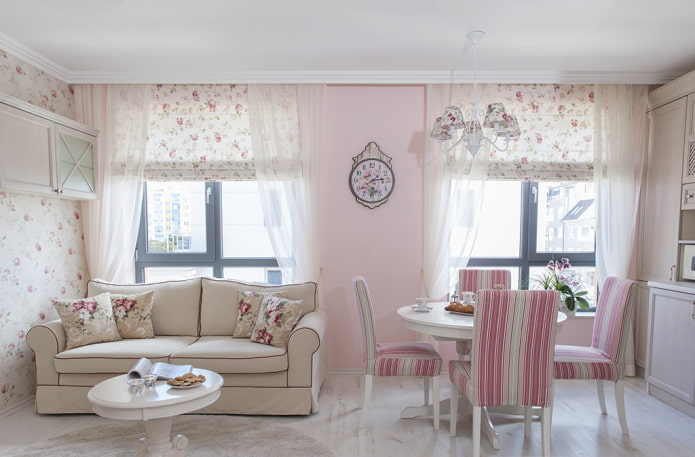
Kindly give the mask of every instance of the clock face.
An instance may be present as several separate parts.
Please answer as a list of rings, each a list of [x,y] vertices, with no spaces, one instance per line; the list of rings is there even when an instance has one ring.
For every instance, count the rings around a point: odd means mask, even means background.
[[[394,184],[394,176],[391,168],[383,160],[370,158],[359,162],[355,165],[350,174],[349,181],[350,187],[357,200],[364,205],[373,208],[382,204],[386,201],[392,192]]]

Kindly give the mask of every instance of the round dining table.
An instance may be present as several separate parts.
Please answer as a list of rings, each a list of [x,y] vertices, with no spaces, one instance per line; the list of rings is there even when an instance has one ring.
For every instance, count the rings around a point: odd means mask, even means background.
[[[444,310],[449,302],[430,302],[426,311],[420,311],[416,305],[407,305],[397,309],[397,314],[402,320],[405,327],[422,334],[431,335],[436,341],[468,341],[473,340],[474,318],[472,314],[457,313]],[[499,436],[490,419],[488,409],[483,407],[483,417],[481,423],[483,432],[488,438],[494,449],[499,449]],[[431,404],[417,407],[406,407],[401,414],[401,418],[411,418],[423,415],[433,415],[433,409]],[[441,400],[440,407],[441,414],[450,413],[450,400]],[[489,408],[494,411],[518,413],[517,409],[511,410],[506,407]],[[561,312],[558,315],[558,329],[567,318],[567,315]],[[461,407],[470,409],[468,402],[458,402]],[[465,354],[459,354],[461,358]]]

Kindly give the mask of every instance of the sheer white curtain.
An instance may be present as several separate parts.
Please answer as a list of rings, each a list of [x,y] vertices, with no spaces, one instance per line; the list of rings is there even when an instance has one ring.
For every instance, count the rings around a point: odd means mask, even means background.
[[[648,87],[641,85],[596,85],[595,90],[595,190],[597,202],[596,247],[596,266],[600,285],[609,276],[634,278],[636,274],[636,259],[633,255],[636,241],[638,204],[641,187],[641,180],[644,170],[648,138],[647,129]],[[626,374],[635,375],[633,334],[631,330],[627,353]]]
[[[76,119],[99,130],[97,149],[99,174],[97,184],[99,200],[82,202],[82,206],[85,246],[90,276],[116,282],[131,283],[135,281],[134,263],[131,254],[135,250],[141,210],[143,176],[149,105],[149,86],[139,85],[75,85]]]
[[[467,265],[475,241],[489,161],[489,150],[483,146],[474,158],[461,146],[447,153],[446,144],[441,145],[428,138],[425,154],[424,187],[424,238],[423,283],[425,296],[435,300],[444,297],[456,284],[457,270]],[[431,128],[436,118],[442,115],[445,107],[453,104],[465,108],[476,97],[484,107],[489,103],[490,91],[478,88],[478,98],[474,94],[474,88],[470,85],[427,85],[427,127]]]
[[[266,226],[285,282],[318,281],[320,273],[318,242],[318,230],[319,180],[324,112],[325,85],[249,85],[247,94],[254,161]]]

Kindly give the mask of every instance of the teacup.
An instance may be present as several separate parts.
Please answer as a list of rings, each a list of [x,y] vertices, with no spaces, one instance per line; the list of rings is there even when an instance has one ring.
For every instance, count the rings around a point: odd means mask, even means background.
[[[416,299],[417,303],[417,309],[420,311],[424,311],[428,309],[428,298],[418,298]]]
[[[464,304],[473,304],[475,300],[476,294],[473,292],[462,292],[461,295],[461,302]]]

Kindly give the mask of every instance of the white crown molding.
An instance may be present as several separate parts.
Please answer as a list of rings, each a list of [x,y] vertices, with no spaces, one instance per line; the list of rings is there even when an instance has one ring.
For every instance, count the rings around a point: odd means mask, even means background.
[[[242,84],[304,83],[337,84],[429,84],[474,83],[473,73],[462,72],[452,79],[450,71],[270,71],[265,72],[214,72],[178,73],[174,72],[160,73],[153,72],[143,73],[101,73],[89,72],[73,73],[69,75],[67,82],[72,83],[150,84],[167,83],[192,84],[196,83],[221,84],[231,83]],[[679,73],[660,74],[655,73],[576,72],[478,72],[477,83],[511,83],[521,84],[544,83],[572,84],[638,84],[659,85],[667,83],[683,75]]]
[[[0,48],[33,66],[67,83],[82,84],[148,84],[165,83],[248,84],[252,83],[359,84],[429,84],[474,83],[473,72],[459,71],[452,77],[451,71],[279,71],[237,72],[123,72],[119,73],[79,72],[70,71],[0,32]],[[512,72],[477,72],[477,83],[506,83],[529,84],[534,83],[583,84],[647,84],[662,85],[680,77],[683,73],[595,72],[516,71]]]
[[[0,49],[4,50],[10,54],[43,71],[65,82],[69,83],[70,73],[68,70],[29,48],[14,40],[0,31]]]

